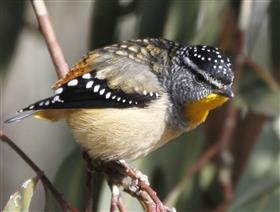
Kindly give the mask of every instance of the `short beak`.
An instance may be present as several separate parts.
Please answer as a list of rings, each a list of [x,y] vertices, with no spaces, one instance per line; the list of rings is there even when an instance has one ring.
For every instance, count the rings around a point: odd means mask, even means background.
[[[215,91],[215,93],[216,93],[223,96],[230,98],[233,98],[234,96],[234,94],[231,87],[228,87],[222,90]]]

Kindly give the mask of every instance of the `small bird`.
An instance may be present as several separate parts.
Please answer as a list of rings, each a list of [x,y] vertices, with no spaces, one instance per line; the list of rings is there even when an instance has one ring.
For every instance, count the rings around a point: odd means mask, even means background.
[[[31,115],[37,118],[56,121],[64,118],[72,130],[76,140],[89,154],[92,159],[106,162],[125,159],[134,159],[144,156],[160,147],[179,135],[195,128],[205,121],[209,111],[221,105],[233,96],[232,85],[234,76],[231,67],[230,59],[222,54],[217,48],[203,45],[182,45],[166,39],[148,38],[142,39],[125,41],[92,51],[75,65],[64,78],[57,81],[53,86],[55,90],[54,95],[34,103],[23,109],[15,117],[8,119],[6,123],[19,121]]]

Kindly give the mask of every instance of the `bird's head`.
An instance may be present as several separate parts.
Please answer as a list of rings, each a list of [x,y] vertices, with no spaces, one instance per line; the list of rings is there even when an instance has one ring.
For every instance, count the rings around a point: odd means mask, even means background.
[[[172,60],[172,77],[171,84],[169,85],[172,101],[184,106],[186,118],[188,120],[192,123],[194,128],[196,126],[205,120],[209,111],[219,106],[234,96],[232,89],[232,85],[234,76],[231,67],[230,59],[222,54],[217,48],[201,45],[197,45],[193,46],[185,46],[178,49]]]

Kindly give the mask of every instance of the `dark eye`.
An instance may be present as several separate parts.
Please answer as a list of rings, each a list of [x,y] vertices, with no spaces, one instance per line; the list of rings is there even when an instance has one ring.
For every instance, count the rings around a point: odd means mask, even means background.
[[[196,81],[201,83],[206,81],[205,80],[205,79],[202,75],[198,74],[195,76],[195,79]]]

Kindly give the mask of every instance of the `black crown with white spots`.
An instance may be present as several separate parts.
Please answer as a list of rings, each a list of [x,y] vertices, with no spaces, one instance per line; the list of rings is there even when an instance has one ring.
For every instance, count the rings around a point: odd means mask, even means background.
[[[187,46],[178,50],[176,53],[184,57],[178,59],[180,63],[191,68],[191,69],[196,71],[203,75],[207,75],[206,77],[210,79],[219,87],[224,86],[228,86],[232,84],[234,76],[231,68],[231,64],[230,59],[221,53],[218,48],[213,47],[204,45],[195,45],[191,46]]]

